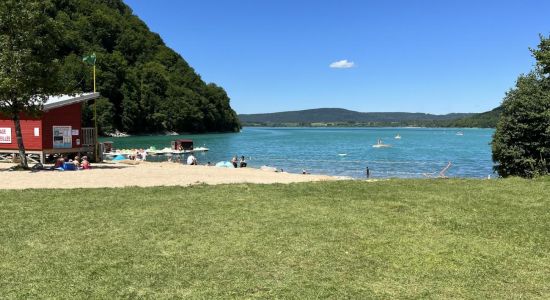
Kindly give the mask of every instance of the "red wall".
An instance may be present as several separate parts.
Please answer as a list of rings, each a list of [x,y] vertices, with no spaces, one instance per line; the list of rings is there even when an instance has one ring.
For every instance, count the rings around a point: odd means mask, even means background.
[[[23,119],[20,121],[22,132],[23,138],[23,142],[27,150],[42,150],[42,124],[41,120],[34,119]],[[0,127],[7,127],[11,128],[11,136],[12,144],[0,144],[0,149],[18,149],[14,122],[10,119],[0,115]],[[39,136],[37,137],[34,136],[34,128],[39,128]]]
[[[42,118],[42,125],[44,129],[43,138],[43,143],[44,149],[53,149],[53,126],[71,126],[73,130],[78,129],[80,135],[72,137],[73,143],[72,148],[80,147],[82,146],[75,143],[78,138],[82,143],[81,134],[82,136],[81,127],[81,115],[82,103],[76,103],[74,104],[65,106],[58,108],[45,112]]]
[[[82,103],[76,103],[44,112],[40,119],[32,118],[21,115],[21,123],[24,145],[27,150],[32,150],[53,149],[53,126],[70,126],[74,129],[78,129],[80,135],[76,136],[72,136],[72,148],[82,147],[75,142],[78,138],[82,143],[81,134],[81,115]],[[12,129],[12,144],[0,144],[0,149],[18,149],[17,143],[14,122],[7,116],[0,115],[0,127],[8,127]],[[39,137],[34,136],[34,128],[39,128]]]

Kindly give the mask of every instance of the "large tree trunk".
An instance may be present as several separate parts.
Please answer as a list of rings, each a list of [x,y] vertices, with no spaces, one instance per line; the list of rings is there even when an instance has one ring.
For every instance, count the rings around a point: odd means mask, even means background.
[[[28,164],[24,145],[23,140],[20,122],[19,113],[18,115],[17,113],[13,115],[13,120],[15,124],[15,129],[17,142],[19,151],[19,155],[21,160],[20,163],[21,167],[25,168],[26,169],[28,168]]]

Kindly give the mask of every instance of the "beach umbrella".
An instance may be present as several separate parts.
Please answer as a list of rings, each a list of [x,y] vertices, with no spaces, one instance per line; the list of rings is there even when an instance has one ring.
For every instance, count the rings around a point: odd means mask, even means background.
[[[125,158],[124,156],[119,154],[120,155],[118,155],[112,159],[114,160],[112,161],[117,161],[126,160],[126,156]]]

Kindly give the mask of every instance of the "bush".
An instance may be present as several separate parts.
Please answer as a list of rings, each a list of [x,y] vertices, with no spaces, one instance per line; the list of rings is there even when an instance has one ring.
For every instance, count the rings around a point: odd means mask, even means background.
[[[495,169],[501,177],[518,176],[530,178],[540,175],[547,175],[550,170],[550,93],[547,76],[537,71],[524,76],[520,76],[515,87],[507,93],[502,105],[503,110],[492,142],[493,158],[496,164]]]

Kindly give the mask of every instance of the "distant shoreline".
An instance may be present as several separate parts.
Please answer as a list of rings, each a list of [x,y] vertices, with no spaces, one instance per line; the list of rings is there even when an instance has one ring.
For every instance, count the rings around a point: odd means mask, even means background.
[[[424,113],[396,112],[360,112],[337,108],[323,108],[298,111],[291,111],[271,113],[255,114],[239,114],[240,123],[244,126],[252,126],[289,127],[299,126],[304,127],[409,127],[407,126],[434,128],[442,127],[457,128],[468,128],[473,127],[488,128],[492,128],[496,127],[502,108],[498,107],[490,111],[481,113],[452,113],[441,115]]]
[[[325,126],[301,125],[289,125],[291,124],[286,125],[276,124],[269,125],[267,124],[263,125],[247,124],[242,124],[243,128],[249,127],[252,128],[393,128],[416,129],[495,129],[495,127],[471,127],[455,126],[451,127],[451,126],[447,127],[443,126],[406,126],[402,125],[390,126],[360,126],[340,125],[336,126],[330,125]]]

